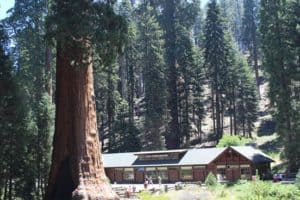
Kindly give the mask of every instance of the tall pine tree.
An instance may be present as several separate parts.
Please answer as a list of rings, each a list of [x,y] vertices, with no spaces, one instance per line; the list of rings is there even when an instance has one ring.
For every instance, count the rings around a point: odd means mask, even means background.
[[[242,20],[242,34],[243,42],[246,48],[249,52],[249,62],[252,67],[253,65],[254,73],[255,71],[256,84],[258,92],[259,98],[260,96],[260,90],[258,60],[258,30],[257,25],[258,27],[258,6],[256,0],[244,0],[244,12]]]
[[[261,1],[261,24],[260,28],[262,36],[263,64],[269,78],[269,96],[271,104],[274,109],[273,113],[277,122],[277,130],[279,134],[284,142],[285,150],[285,155],[289,164],[289,170],[296,172],[300,165],[299,130],[299,78],[299,6],[299,1]]]
[[[212,0],[208,5],[208,9],[207,13],[205,31],[205,50],[204,54],[205,58],[205,64],[208,70],[208,74],[210,82],[211,87],[212,109],[213,118],[214,130],[213,130],[217,140],[221,138],[223,133],[221,120],[222,116],[222,104],[221,100],[224,89],[223,78],[227,70],[226,67],[226,58],[224,34],[224,25],[221,17],[220,10],[219,6],[215,0]]]
[[[145,92],[145,132],[143,138],[143,149],[159,150],[164,148],[164,136],[163,138],[164,129],[163,125],[164,125],[166,110],[166,92],[165,71],[164,56],[163,58],[164,53],[162,50],[163,44],[162,31],[156,18],[155,10],[151,7],[149,3],[145,3],[141,5],[142,13],[140,21],[141,39],[143,67],[143,72]]]

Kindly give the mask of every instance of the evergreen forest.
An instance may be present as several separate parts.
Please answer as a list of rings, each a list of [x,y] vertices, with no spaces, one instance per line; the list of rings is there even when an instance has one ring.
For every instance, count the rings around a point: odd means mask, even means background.
[[[60,169],[54,163],[64,159],[75,159],[67,153],[73,151],[72,143],[80,144],[79,132],[83,130],[88,131],[91,137],[85,136],[94,142],[100,140],[101,151],[111,153],[177,149],[200,148],[216,146],[225,135],[238,136],[241,140],[246,139],[252,143],[260,143],[259,138],[273,135],[264,150],[275,149],[280,152],[280,163],[287,171],[295,173],[300,169],[300,0],[104,0],[95,1],[85,0],[15,0],[13,7],[7,11],[7,17],[0,20],[0,200],[53,200],[49,196],[59,183],[71,186],[65,190],[74,189],[66,172],[64,180],[53,178],[71,164],[62,164]],[[86,107],[81,107],[80,102],[85,102]],[[88,126],[80,125],[85,120]],[[80,190],[75,195],[82,195]]]

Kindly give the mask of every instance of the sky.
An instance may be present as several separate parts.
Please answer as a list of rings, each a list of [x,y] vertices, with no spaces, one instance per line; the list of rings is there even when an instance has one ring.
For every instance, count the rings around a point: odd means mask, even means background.
[[[6,16],[6,11],[14,6],[14,0],[0,0],[0,20],[6,17],[7,15]]]

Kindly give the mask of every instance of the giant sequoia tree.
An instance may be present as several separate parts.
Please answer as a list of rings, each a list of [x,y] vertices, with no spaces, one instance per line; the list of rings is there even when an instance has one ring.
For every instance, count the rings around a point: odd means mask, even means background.
[[[93,83],[93,69],[92,52],[96,39],[99,43],[96,49],[99,49],[104,46],[107,48],[100,53],[100,58],[111,57],[114,53],[108,51],[111,50],[117,51],[118,41],[116,37],[119,33],[118,29],[121,25],[122,20],[115,15],[109,3],[96,3],[86,0],[75,1],[67,0],[56,0],[54,7],[54,15],[48,19],[56,24],[56,29],[52,32],[56,35],[57,45],[56,104],[57,108],[56,112],[54,144],[51,171],[46,195],[46,199],[53,200],[82,199],[119,199],[111,189],[106,178],[101,157],[96,118],[95,97]],[[110,46],[103,45],[109,41]],[[108,63],[103,59],[103,63]]]

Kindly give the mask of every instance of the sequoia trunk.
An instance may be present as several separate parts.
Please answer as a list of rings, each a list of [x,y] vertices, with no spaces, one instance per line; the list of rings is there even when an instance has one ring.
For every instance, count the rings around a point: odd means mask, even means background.
[[[56,93],[56,107],[55,132],[53,146],[52,164],[50,173],[49,182],[45,199],[48,200],[72,200],[76,199],[85,200],[94,200],[119,199],[110,187],[104,171],[101,155],[99,137],[97,128],[96,115],[95,100],[93,84],[93,75],[92,62],[90,50],[90,45],[86,45],[85,50],[75,45],[72,47],[62,47],[58,41],[57,54],[57,69],[56,82],[57,86]],[[76,67],[70,65],[73,61],[74,55],[81,59]]]

